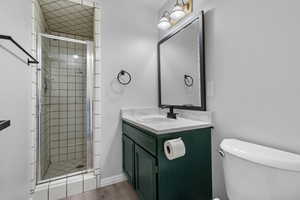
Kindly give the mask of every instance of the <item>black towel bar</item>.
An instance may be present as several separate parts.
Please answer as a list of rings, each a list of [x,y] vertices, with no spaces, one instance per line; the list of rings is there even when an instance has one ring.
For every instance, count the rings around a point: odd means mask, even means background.
[[[125,85],[127,85],[131,82],[132,78],[130,73],[124,70],[122,70],[118,73],[117,77],[117,81],[118,80],[120,84]],[[121,76],[123,76],[126,75],[128,76],[128,81],[124,82],[121,80]]]
[[[38,64],[39,62],[31,55],[19,44],[10,36],[4,35],[0,35],[0,39],[8,40],[15,44],[18,48],[22,50],[29,58],[28,57],[27,63],[28,65],[33,64]]]
[[[10,126],[10,120],[0,120],[0,131]]]

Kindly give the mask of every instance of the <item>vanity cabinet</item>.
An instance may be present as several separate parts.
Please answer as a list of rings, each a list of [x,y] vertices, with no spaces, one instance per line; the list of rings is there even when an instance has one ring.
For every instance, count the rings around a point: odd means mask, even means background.
[[[137,145],[135,147],[135,182],[135,188],[140,198],[140,199],[149,200],[155,200],[156,198],[156,185],[157,181],[156,170],[156,158],[154,157],[146,151]]]
[[[162,134],[156,134],[130,123],[123,121],[122,125],[123,135],[123,168],[128,177],[129,182],[133,185],[141,200],[180,200],[184,199],[193,200],[212,200],[212,184],[211,161],[211,128],[204,128],[179,132]],[[185,156],[172,160],[167,159],[164,152],[164,142],[168,140],[178,138],[180,136],[185,144],[186,152]]]
[[[125,135],[123,138],[123,169],[124,171],[127,175],[129,183],[133,184],[134,186],[135,182],[134,177],[135,179],[134,173],[135,175],[134,168],[134,164],[135,166],[134,159],[135,152],[134,146],[134,142],[127,137]]]

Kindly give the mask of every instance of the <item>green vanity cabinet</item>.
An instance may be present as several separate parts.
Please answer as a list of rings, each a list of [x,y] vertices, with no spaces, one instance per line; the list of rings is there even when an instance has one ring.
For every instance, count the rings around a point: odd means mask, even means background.
[[[156,188],[157,181],[156,166],[157,166],[156,162],[156,158],[154,157],[146,151],[137,145],[135,147],[135,182],[136,180],[135,188],[140,198],[140,199],[147,200],[156,200],[157,195],[156,194]]]
[[[134,153],[135,155],[134,148],[134,142],[127,137],[125,136],[123,136],[123,169],[127,175],[128,179],[129,182],[133,185],[135,185],[135,179],[134,173],[135,175],[134,168]]]
[[[190,200],[212,200],[212,183],[211,160],[211,128],[205,128],[180,132],[163,134],[157,134],[150,132],[130,123],[123,121],[123,167],[124,171],[128,176],[129,182],[133,185],[141,200],[181,200],[185,199]],[[178,138],[180,136],[185,144],[186,152],[185,156],[172,160],[167,159],[164,152],[164,142],[168,140]]]

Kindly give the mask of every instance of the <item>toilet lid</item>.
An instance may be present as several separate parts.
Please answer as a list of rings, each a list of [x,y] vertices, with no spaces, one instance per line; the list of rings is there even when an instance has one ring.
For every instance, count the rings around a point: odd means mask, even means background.
[[[250,161],[271,167],[287,170],[296,171],[300,171],[300,155],[272,148],[243,141],[235,139],[224,139],[220,145],[221,149],[226,152],[233,155],[244,159]]]

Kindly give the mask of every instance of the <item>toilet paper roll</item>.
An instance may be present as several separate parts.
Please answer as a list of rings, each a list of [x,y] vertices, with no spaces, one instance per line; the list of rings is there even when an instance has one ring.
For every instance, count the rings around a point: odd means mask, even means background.
[[[169,160],[173,160],[180,157],[184,156],[186,152],[185,149],[185,145],[181,138],[176,138],[178,139],[174,139],[165,141],[164,146],[164,151],[166,156]]]

